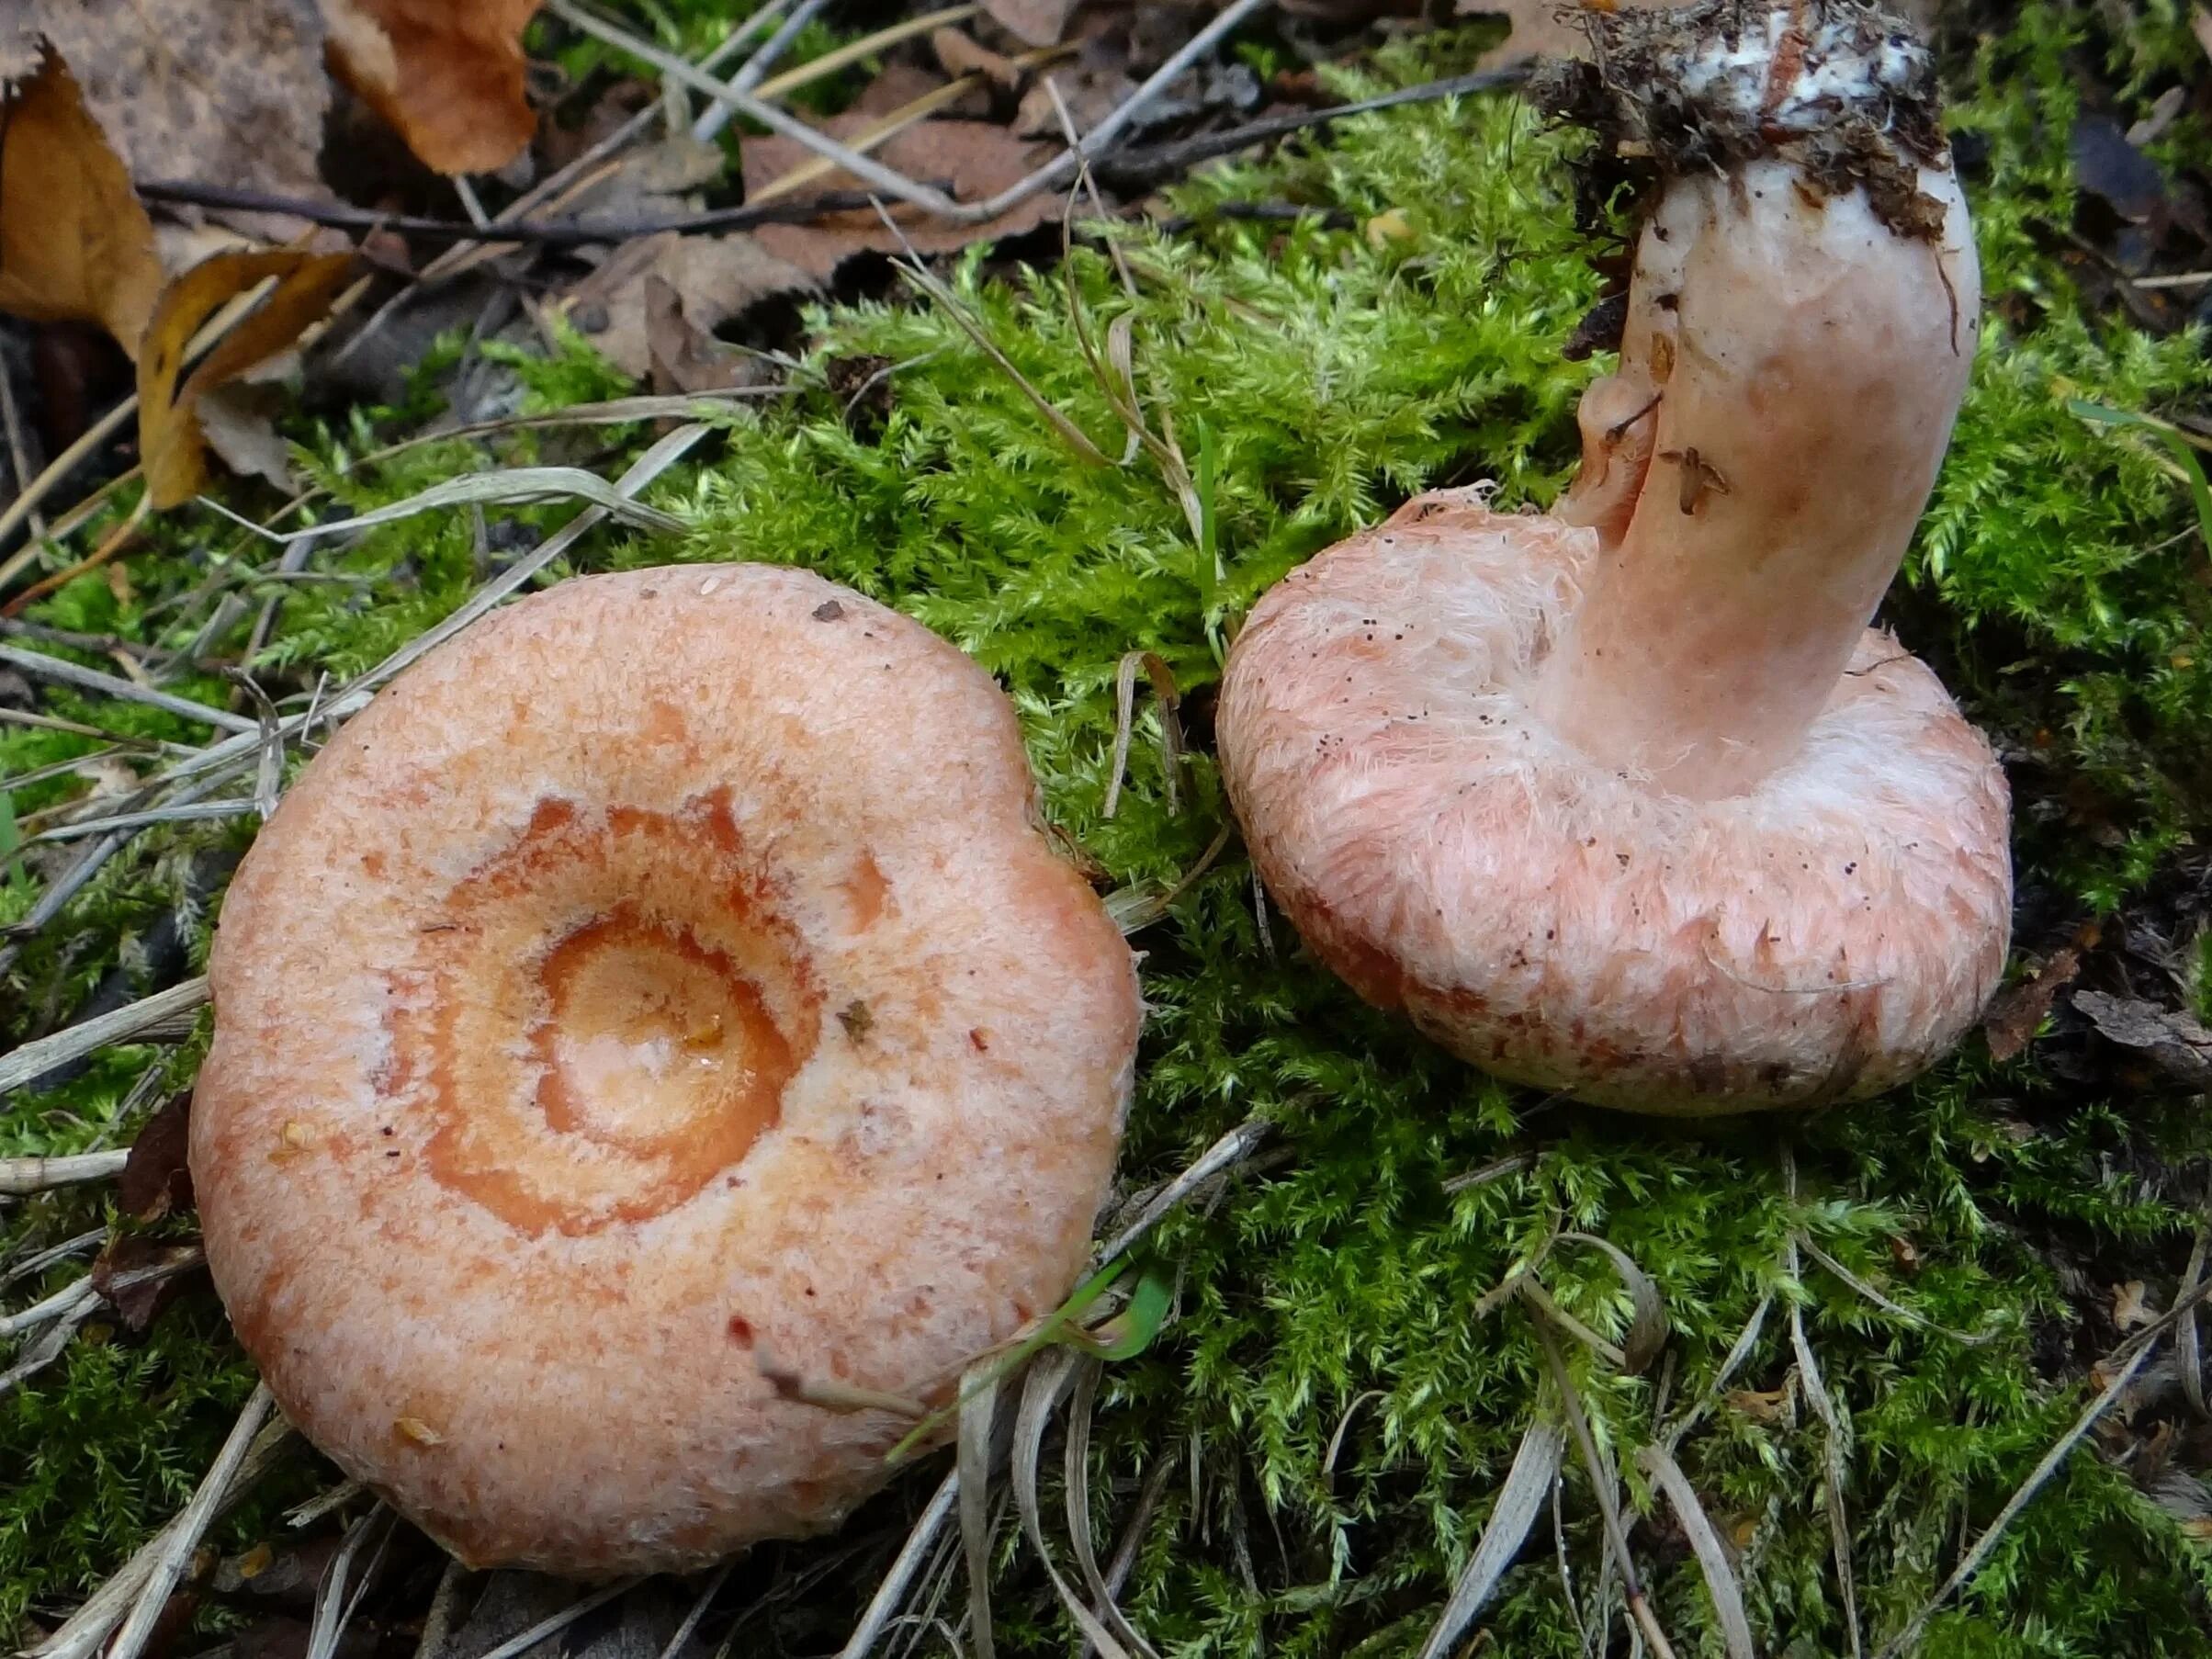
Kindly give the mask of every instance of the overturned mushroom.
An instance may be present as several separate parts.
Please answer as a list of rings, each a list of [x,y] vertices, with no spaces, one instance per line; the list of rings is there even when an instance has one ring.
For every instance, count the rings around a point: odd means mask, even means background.
[[[1597,61],[1562,73],[1551,98],[1599,130],[1601,156],[1646,184],[1619,367],[1582,401],[1583,470],[1554,517],[1495,514],[1479,490],[1436,492],[1317,558],[1261,599],[1231,654],[1218,719],[1225,780],[1263,877],[1314,950],[1363,995],[1501,1076],[1631,1110],[1697,1114],[1864,1097],[1911,1077],[1958,1038],[2000,979],[2009,928],[2008,790],[1991,752],[1926,668],[1868,622],[1903,555],[1937,470],[1969,373],[1980,288],[1967,212],[1943,142],[1925,50],[1856,0],[1705,0],[1682,11],[1591,16]]]
[[[945,1399],[962,1364],[1058,1303],[1083,1263],[1131,1086],[1140,1008],[1131,956],[1094,894],[1047,846],[1013,712],[988,674],[914,622],[806,572],[704,565],[572,581],[495,616],[425,659],[332,740],[271,818],[228,896],[210,967],[217,1028],[193,1112],[191,1157],[212,1270],[238,1332],[289,1417],[330,1455],[467,1560],[593,1575],[694,1566],[752,1540],[827,1529],[885,1478],[884,1452],[912,1426],[894,1414],[807,1403]]]

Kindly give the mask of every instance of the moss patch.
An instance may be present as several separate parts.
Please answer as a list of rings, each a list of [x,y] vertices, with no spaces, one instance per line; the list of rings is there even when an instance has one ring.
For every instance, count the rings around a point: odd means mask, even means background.
[[[1877,1640],[1898,1628],[2080,1407],[2085,1365],[2114,1338],[2095,1309],[2110,1277],[2171,1278],[2185,1252],[2207,1132],[2188,1104],[1963,1053],[1916,1089],[1844,1114],[1694,1133],[1553,1105],[1487,1082],[1367,1010],[1256,917],[1248,869],[1234,849],[1141,938],[1152,1017],[1124,1169],[1133,1184],[1172,1170],[1252,1113],[1272,1121],[1281,1160],[1161,1229],[1147,1249],[1179,1282],[1179,1319],[1150,1353],[1110,1373],[1094,1455],[1121,1501],[1167,1455],[1180,1457],[1126,1597],[1142,1628],[1183,1654],[1416,1651],[1540,1397],[1540,1357],[1518,1311],[1477,1316],[1476,1301],[1560,1226],[1604,1235],[1661,1285],[1672,1330],[1667,1370],[1628,1379],[1577,1353],[1584,1402],[1617,1453],[1649,1439],[1665,1375],[1672,1413],[1698,1397],[1763,1298],[1773,1307],[1728,1395],[1679,1453],[1741,1565],[1766,1652],[1845,1652],[1828,1529],[1823,1429],[1787,1395],[1793,1308],[1851,1431],[1843,1462],[1863,1624]],[[1027,380],[1114,457],[1123,434],[1082,344],[1128,318],[1141,401],[1200,470],[1216,567],[1153,459],[1086,464],[939,308],[864,306],[824,312],[795,398],[729,420],[720,448],[652,493],[695,526],[679,546],[593,536],[575,569],[731,557],[802,563],[900,606],[976,654],[1016,696],[1052,816],[1123,884],[1168,884],[1192,866],[1226,820],[1203,758],[1181,815],[1168,812],[1157,754],[1138,742],[1121,812],[1103,818],[1120,657],[1157,650],[1190,693],[1212,683],[1233,617],[1293,565],[1421,486],[1493,478],[1507,503],[1548,502],[1574,459],[1573,402],[1590,372],[1558,355],[1597,290],[1575,239],[1563,141],[1507,101],[1405,108],[1341,126],[1331,145],[1215,174],[1179,193],[1188,232],[1128,238],[1135,299],[1095,246],[1047,276],[963,265],[954,287]],[[2203,830],[2212,694],[2191,508],[2155,449],[2078,421],[2069,396],[2152,411],[2195,408],[2210,378],[2195,337],[2157,339],[2084,313],[2043,227],[2069,222],[2070,54],[2094,44],[2068,12],[2036,6],[2014,33],[1956,64],[1991,306],[1972,397],[1892,616],[2016,760],[2023,886],[2033,912],[2056,920],[2130,902]],[[172,1510],[212,1451],[248,1379],[206,1298],[169,1314],[148,1342],[83,1342],[1,1409],[1,1622],[66,1601]],[[1932,1655],[2205,1653],[2206,1557],[2123,1471],[2084,1449],[2013,1529],[1972,1591],[1927,1632]],[[301,687],[369,665],[458,604],[509,544],[566,513],[501,514],[484,547],[465,514],[385,529],[314,564],[332,580],[292,585],[262,672]],[[14,1035],[63,1016],[182,908],[194,956],[208,931],[194,873],[246,832],[202,826],[166,832],[109,867],[8,972]],[[173,646],[193,638],[226,590],[259,600],[261,549],[205,518],[168,526],[122,592],[96,578],[54,596],[40,621]],[[1602,1553],[1587,1484],[1571,1469],[1560,1511],[1579,1608],[1539,1535],[1484,1620],[1502,1653],[1576,1654]],[[485,461],[458,442],[342,471],[404,421],[371,412],[307,435],[323,478],[351,507],[379,504]],[[130,1050],[0,1115],[5,1150],[71,1150],[100,1132],[148,1054]],[[1694,1562],[1631,1473],[1652,1595],[1680,1652],[1720,1652]],[[1563,1244],[1545,1267],[1552,1295],[1590,1326],[1618,1337],[1629,1301],[1601,1255]],[[1043,1649],[1066,1641],[1048,1590],[1017,1554],[1001,1585],[1002,1639]],[[503,462],[562,452],[613,472],[651,434],[604,429],[586,440],[502,439]],[[606,374],[581,349],[527,370],[543,402],[604,395]],[[147,710],[54,693],[53,712],[185,740],[202,735]],[[45,1200],[8,1218],[17,1242],[93,1224],[96,1202]],[[1253,200],[1348,210],[1353,229],[1234,219],[1218,208]],[[833,364],[886,359],[887,410],[829,392]],[[16,773],[83,750],[82,740],[6,730],[0,762]],[[1464,66],[1465,40],[1386,58],[1377,75],[1407,81]],[[1789,1270],[1795,1234],[1928,1324],[1902,1320],[1808,1257]],[[1513,1152],[1526,1166],[1452,1195],[1445,1181]],[[2153,60],[2122,70],[2146,97],[2161,84]],[[0,885],[0,922],[35,898]]]

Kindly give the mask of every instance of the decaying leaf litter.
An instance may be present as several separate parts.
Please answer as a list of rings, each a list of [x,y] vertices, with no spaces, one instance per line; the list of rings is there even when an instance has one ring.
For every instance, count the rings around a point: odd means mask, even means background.
[[[685,239],[667,221],[726,209],[694,136],[713,113],[562,18],[529,39],[588,106],[570,161],[634,128],[569,179],[418,181],[370,209],[451,228],[314,240],[315,181],[230,169],[141,185],[218,183],[259,193],[247,232],[286,243],[295,272],[356,242],[348,279],[372,284],[310,341],[309,403],[442,323],[432,378],[288,422],[306,502],[222,493],[280,532],[367,515],[445,488],[400,525],[265,543],[187,503],[154,503],[91,444],[92,461],[9,513],[9,594],[64,577],[8,626],[10,1036],[48,1043],[12,1098],[7,1611],[83,1653],[119,1623],[133,1643],[479,1652],[570,1617],[569,1644],[1030,1644],[1418,1649],[1448,1611],[1508,1651],[2201,1651],[2202,531],[2166,441],[2201,408],[2200,52],[2181,18],[2118,29],[2063,7],[1944,20],[2003,340],[1987,349],[1915,579],[1890,609],[1999,732],[2023,818],[2025,1046],[1978,1052],[1877,1112],[1686,1143],[1504,1091],[1418,1052],[1265,934],[1206,760],[1207,690],[1223,623],[1289,565],[1417,482],[1491,476],[1541,501],[1567,459],[1578,372],[1552,360],[1595,294],[1559,147],[1500,98],[1377,114],[1270,162],[1239,164],[1178,190],[1150,214],[1185,227],[1058,251],[1071,169],[1020,204],[1042,227],[981,265],[886,271],[902,245],[863,199],[874,180],[818,172],[781,192],[800,230],[851,239],[752,291],[648,255],[632,294],[576,292],[593,272],[542,242],[486,260],[474,217],[532,208]],[[775,1548],[698,1586],[577,1593],[444,1570],[236,1409],[248,1402],[204,1291],[190,1290],[188,1216],[141,1224],[108,1200],[115,1148],[189,1082],[193,972],[245,824],[325,727],[455,620],[546,572],[653,561],[679,552],[797,559],[893,598],[997,670],[1022,703],[1053,816],[1134,911],[1161,918],[1140,939],[1157,1010],[1126,1169],[1172,1323],[1069,1394],[1067,1360],[1000,1381],[1021,1532],[1044,1541],[1074,1606],[1003,1520],[988,1599],[963,1585],[961,1528],[995,1523],[937,1464],[920,1472],[834,1540]],[[1094,48],[1055,8],[917,11],[850,66],[769,90],[873,32],[818,6],[618,27],[662,54],[739,64],[799,21],[749,90],[795,106],[916,188],[966,200],[1013,186],[1055,150],[1033,96],[1050,76],[1079,133],[1183,43]],[[1391,19],[1243,15],[1168,123],[1101,148],[1100,175],[1158,142],[1459,74],[1494,52],[1495,30],[1425,32]],[[1104,812],[1123,663],[1148,649],[1178,684],[1195,753],[1128,744],[1119,809]],[[115,295],[152,295],[220,250],[17,308],[67,310],[118,335]],[[676,543],[587,533],[619,495],[693,527]],[[750,204],[810,162],[737,125]],[[127,1274],[187,1291],[141,1332],[103,1299]],[[31,430],[71,388],[14,378],[26,455],[74,438]],[[2097,116],[2150,166],[2093,173],[2081,124]],[[616,482],[570,526],[547,463]],[[923,255],[969,242],[917,202],[892,206]],[[624,317],[645,339],[612,373],[590,348]],[[66,1617],[146,1539],[100,1620]],[[446,423],[492,423],[489,448],[413,442]],[[1057,1486],[1042,1472],[1062,1407],[1076,1457]],[[1668,1341],[1640,1371],[1655,1297]],[[2081,401],[2168,423],[2085,421]]]

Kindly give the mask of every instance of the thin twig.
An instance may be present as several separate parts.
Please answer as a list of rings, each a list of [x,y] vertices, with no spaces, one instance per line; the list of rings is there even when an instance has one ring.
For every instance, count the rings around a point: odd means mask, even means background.
[[[959,1474],[956,1469],[948,1472],[914,1525],[888,1571],[877,1587],[838,1659],[865,1659],[896,1617],[914,1579],[951,1518],[959,1495]]]
[[[1143,186],[1179,175],[1202,162],[1347,118],[1405,106],[1514,87],[1527,82],[1530,66],[1522,64],[1500,69],[1477,72],[1403,88],[1370,98],[1327,107],[1267,118],[1236,128],[1141,149],[1100,160],[1098,170],[1114,187]]]
[[[1624,1596],[1632,1617],[1659,1659],[1675,1659],[1674,1653],[1645,1597],[1627,1541],[1626,1533],[1613,1491],[1570,1373],[1545,1317],[1540,1313],[1530,1322],[1543,1353],[1571,1432],[1581,1451],[1599,1504],[1601,1520],[1621,1572]]]
[[[88,1275],[73,1281],[14,1315],[0,1316],[0,1338],[10,1337],[57,1319],[65,1317],[98,1300],[98,1292]]]
[[[0,1158],[0,1196],[24,1196],[68,1185],[112,1179],[120,1173],[130,1155],[122,1150],[51,1157],[23,1157]]]
[[[195,1011],[208,999],[208,983],[205,976],[193,977],[150,997],[22,1045],[0,1057],[0,1097],[38,1078],[56,1067],[114,1043],[119,1043]]]
[[[254,1391],[215,1461],[165,1539],[133,1607],[105,1659],[139,1659],[202,1536],[213,1519],[218,1507],[275,1404],[265,1382],[260,1382]]]
[[[799,223],[834,212],[867,208],[871,193],[852,189],[826,192],[796,200],[778,200],[642,220],[567,219],[491,222],[481,226],[468,220],[385,214],[333,203],[195,181],[152,180],[137,185],[138,193],[152,199],[223,209],[283,212],[335,228],[363,231],[381,230],[459,244],[527,244],[557,247],[615,243],[671,232],[690,233],[733,231],[770,223]]]
[[[756,90],[775,62],[779,61],[795,40],[826,6],[828,0],[804,0],[730,78],[731,84],[746,91]],[[729,105],[715,100],[694,119],[689,131],[694,142],[714,143],[735,113]],[[785,8],[790,0],[772,0],[748,19],[747,33]],[[717,66],[710,59],[701,65],[711,70]]]
[[[257,722],[222,709],[173,695],[47,654],[0,644],[0,662],[37,678],[67,684],[114,699],[134,702],[224,730],[235,732],[258,731]]]

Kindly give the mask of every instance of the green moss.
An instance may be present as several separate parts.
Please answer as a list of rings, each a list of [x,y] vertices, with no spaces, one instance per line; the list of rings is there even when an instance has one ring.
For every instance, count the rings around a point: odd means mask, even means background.
[[[1179,1281],[1179,1319],[1151,1352],[1110,1375],[1096,1455],[1123,1496],[1165,1455],[1181,1456],[1127,1597],[1155,1639],[1186,1655],[1416,1651],[1539,1398],[1540,1360],[1521,1314],[1475,1304],[1558,1225],[1603,1235],[1633,1256],[1665,1294],[1674,1408],[1698,1396],[1763,1297],[1776,1305],[1725,1401],[1679,1453],[1717,1522],[1742,1544],[1747,1596],[1766,1652],[1844,1652],[1817,1421],[1778,1411],[1794,1306],[1851,1428],[1845,1493],[1863,1621],[1877,1639],[1898,1628],[2081,1406],[2080,1371],[2097,1346],[2058,1263],[2116,1259],[2152,1279],[2179,1266],[2191,1220],[2169,1187],[2208,1150],[2198,1112],[2058,1081],[1969,1049],[1916,1089],[1853,1112],[1690,1133],[1538,1100],[1482,1079],[1366,1009],[1255,914],[1249,872],[1235,849],[1142,938],[1151,1018],[1124,1167],[1133,1181],[1169,1170],[1251,1113],[1272,1122],[1281,1161],[1162,1227],[1148,1248]],[[1165,883],[1193,865],[1225,820],[1217,782],[1201,760],[1182,814],[1168,812],[1156,751],[1138,742],[1122,812],[1104,819],[1116,662],[1132,649],[1159,651],[1188,691],[1213,680],[1233,615],[1300,560],[1424,485],[1495,479],[1507,503],[1548,502],[1574,460],[1573,403],[1589,374],[1557,351],[1596,291],[1573,235],[1563,141],[1502,101],[1405,108],[1340,127],[1330,146],[1214,173],[1178,192],[1188,234],[1128,236],[1135,299],[1093,245],[1048,276],[960,266],[959,297],[1033,387],[1114,457],[1123,434],[1081,344],[1127,319],[1144,408],[1192,460],[1209,434],[1218,581],[1154,459],[1087,464],[941,310],[925,303],[823,311],[803,385],[848,356],[891,360],[887,412],[815,390],[731,423],[717,449],[653,492],[694,526],[680,544],[588,539],[578,569],[731,557],[803,563],[896,604],[970,649],[1015,695],[1051,814],[1123,883]],[[2212,714],[2193,582],[2206,555],[2185,494],[2150,450],[2069,414],[2070,396],[2157,412],[2195,408],[2207,389],[2199,341],[2153,339],[2084,311],[2040,226],[2070,216],[2071,56],[2097,43],[2073,14],[2041,6],[1961,70],[1957,120],[1987,148],[1974,181],[1991,309],[1971,399],[1893,616],[2020,761],[2023,877],[2058,906],[2121,904],[2206,817],[2194,771]],[[0,1411],[0,1462],[37,1472],[0,1494],[0,1616],[66,1597],[130,1547],[200,1467],[244,1379],[206,1303],[168,1317],[149,1344],[85,1348]],[[2205,1556],[2117,1471],[2084,1450],[2013,1529],[1968,1597],[1932,1625],[1923,1652],[1938,1655],[2204,1653]],[[352,673],[449,612],[486,573],[466,514],[380,529],[316,565],[348,581],[291,588],[265,673]],[[180,897],[192,856],[244,832],[200,829],[160,838],[158,860],[110,868],[13,972],[31,1024],[66,1008]],[[167,529],[127,603],[88,580],[48,603],[47,620],[175,644],[207,612],[175,607],[246,544]],[[321,472],[350,510],[483,464],[474,446],[436,446],[348,472],[389,428],[373,416],[314,437]],[[1486,1622],[1502,1653],[1581,1652],[1548,1546],[1515,1567]],[[11,1147],[68,1149],[97,1132],[130,1079],[128,1055],[0,1118]],[[1657,1519],[1643,1532],[1654,1600],[1682,1652],[1720,1652],[1695,1568]],[[1576,1353],[1577,1382],[1602,1437],[1623,1453],[1651,1437],[1660,1373],[1627,1379]],[[1614,1336],[1630,1313],[1618,1275],[1596,1251],[1562,1245],[1544,1271],[1562,1304]],[[1052,1648],[1066,1632],[1018,1551],[999,1589],[1012,1646]],[[578,343],[525,372],[549,402],[603,394],[604,373]],[[1586,1484],[1569,1473],[1563,1534],[1586,1598],[1601,1551]],[[1349,210],[1355,229],[1238,220],[1214,211],[1232,199]],[[1928,1323],[1899,1319],[1812,1261],[1789,1270],[1794,1232]],[[1411,80],[1462,65],[1466,37],[1387,58],[1379,74]],[[55,705],[137,730],[193,735],[165,716],[63,698]],[[72,751],[73,739],[6,732],[0,762],[17,770]],[[1510,1150],[1529,1166],[1451,1196],[1445,1180]],[[502,441],[503,461],[553,455],[550,437]],[[11,1224],[18,1236],[73,1224],[35,1207]],[[1411,233],[1365,235],[1365,221],[1395,209]],[[2154,94],[2164,45],[2127,73]]]

